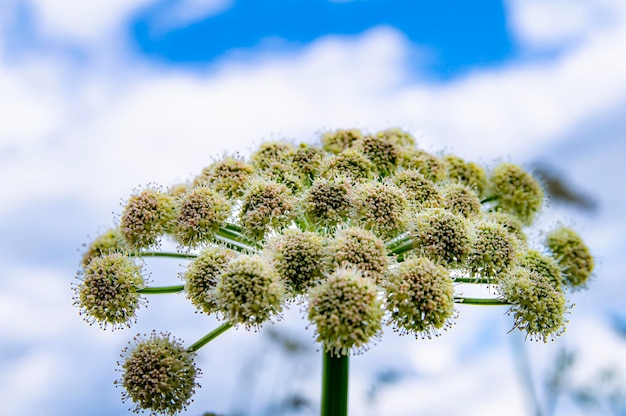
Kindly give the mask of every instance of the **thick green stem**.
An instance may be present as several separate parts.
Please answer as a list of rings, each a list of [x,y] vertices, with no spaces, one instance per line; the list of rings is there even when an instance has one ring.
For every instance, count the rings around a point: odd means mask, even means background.
[[[191,352],[195,352],[214,339],[232,327],[232,325],[230,322],[226,322],[197,341],[186,349]]]
[[[184,290],[184,285],[171,285],[173,286],[151,287],[146,287],[138,290],[137,292],[143,294],[161,294],[176,293],[180,292]]]
[[[323,360],[323,364],[321,410],[321,416],[348,416],[348,389],[349,367],[349,356],[345,355],[334,355],[327,351],[324,351]]]
[[[130,253],[130,257],[164,257],[177,258],[192,259],[198,256],[195,254],[187,253],[165,252],[139,252],[135,253]]]
[[[480,305],[490,305],[494,306],[511,305],[510,303],[494,298],[472,298],[458,297],[453,299],[455,303],[463,304]]]

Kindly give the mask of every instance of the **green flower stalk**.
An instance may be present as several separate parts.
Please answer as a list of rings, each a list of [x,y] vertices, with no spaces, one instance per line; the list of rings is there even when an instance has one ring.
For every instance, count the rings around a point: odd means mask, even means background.
[[[364,276],[358,270],[339,268],[322,283],[309,291],[308,320],[315,325],[318,342],[322,343],[326,351],[335,356],[347,355],[351,352],[363,352],[367,347],[382,331],[382,320],[384,313],[375,282]]]
[[[145,283],[140,267],[130,258],[120,253],[111,253],[92,258],[84,267],[82,278],[79,277],[80,283],[74,287],[74,304],[80,308],[80,314],[84,316],[85,320],[91,324],[98,322],[101,328],[105,329],[109,324],[114,328],[129,327],[136,319],[135,312],[142,302],[138,291],[144,287]]]
[[[187,409],[196,388],[201,386],[195,380],[202,373],[196,366],[194,359],[195,354],[186,350],[179,341],[173,338],[167,333],[157,334],[153,331],[149,337],[136,336],[134,344],[122,351],[123,362],[118,362],[122,376],[115,384],[124,387],[123,401],[131,399],[134,405],[132,409],[135,413],[147,410],[154,414],[158,413],[172,415]]]
[[[105,231],[86,247],[74,290],[74,302],[85,321],[116,329],[134,324],[137,310],[147,303],[145,297],[183,292],[197,312],[218,316],[224,322],[185,347],[167,333],[139,337],[123,351],[118,385],[124,389],[123,399],[132,401],[132,410],[171,415],[186,410],[196,389],[200,371],[194,363],[195,354],[233,326],[258,331],[279,318],[286,305],[304,305],[306,321],[313,326],[323,357],[321,416],[348,416],[349,356],[364,351],[379,339],[385,327],[423,339],[441,335],[455,323],[458,313],[453,304],[507,306],[516,328],[534,340],[551,341],[565,330],[568,308],[565,289],[586,287],[595,266],[590,251],[577,233],[561,225],[547,233],[545,241],[533,241],[529,237],[543,234],[530,228],[543,207],[543,192],[538,181],[516,164],[499,163],[487,175],[484,167],[453,155],[441,157],[417,148],[412,134],[395,128],[373,134],[355,129],[325,132],[318,143],[265,142],[248,157],[224,156],[205,167],[192,183],[170,186],[165,193],[155,186],[133,193],[121,213],[119,227]],[[153,262],[139,263],[138,257],[167,258],[180,262],[182,283],[148,287],[142,269]],[[459,287],[481,285],[489,295],[482,298],[464,297]],[[160,250],[160,241],[179,244],[175,252]]]

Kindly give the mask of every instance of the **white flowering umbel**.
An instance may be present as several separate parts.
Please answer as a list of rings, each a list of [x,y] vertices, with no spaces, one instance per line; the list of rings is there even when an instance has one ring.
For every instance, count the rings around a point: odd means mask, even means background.
[[[74,303],[87,322],[119,329],[136,321],[136,311],[150,294],[183,292],[198,313],[217,316],[224,323],[185,348],[168,333],[139,338],[123,354],[121,386],[124,400],[131,400],[135,411],[172,414],[185,410],[198,386],[194,353],[232,326],[256,331],[281,318],[282,311],[290,305],[300,304],[324,355],[322,415],[347,415],[347,356],[366,351],[388,326],[402,335],[410,334],[423,341],[451,328],[459,313],[456,304],[507,306],[513,328],[523,331],[530,339],[549,341],[564,332],[569,308],[565,290],[586,288],[593,272],[594,260],[578,232],[560,225],[545,234],[532,228],[544,205],[544,195],[539,182],[519,165],[501,162],[490,169],[452,154],[442,156],[422,149],[411,134],[396,127],[376,132],[347,129],[324,132],[318,143],[298,143],[294,140],[265,142],[248,157],[227,155],[211,161],[191,182],[164,187],[151,185],[130,195],[116,225],[87,245],[74,286]],[[179,261],[184,284],[152,287],[146,284],[142,268],[151,266],[151,257],[169,257]],[[491,296],[476,299],[462,295],[464,285],[484,285]],[[160,242],[175,244],[177,252],[162,251]],[[546,235],[545,241],[532,241],[533,235]]]

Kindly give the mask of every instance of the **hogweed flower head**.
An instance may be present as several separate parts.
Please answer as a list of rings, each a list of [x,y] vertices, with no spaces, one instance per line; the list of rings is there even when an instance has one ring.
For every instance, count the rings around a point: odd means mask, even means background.
[[[376,137],[383,138],[390,141],[396,145],[402,148],[406,147],[415,146],[416,142],[414,137],[410,133],[398,128],[392,128],[383,130],[376,133]]]
[[[473,162],[467,162],[463,159],[454,155],[446,155],[444,158],[447,176],[450,181],[460,183],[476,190],[476,192],[479,196],[483,196],[487,187],[487,175],[483,167]]]
[[[324,253],[324,245],[322,237],[315,233],[311,232],[304,232],[297,230],[286,230],[285,233],[272,239],[267,246],[267,252],[281,278],[284,279],[288,286],[294,294],[302,294],[311,286],[317,283],[321,278]]]
[[[348,228],[340,229],[336,234],[333,240],[329,242],[327,249],[327,261],[331,270],[348,267],[352,267],[377,283],[381,283],[389,263],[386,249],[383,241],[370,231],[357,227],[350,227]]]
[[[525,245],[527,241],[527,237],[524,231],[522,222],[516,217],[510,214],[502,212],[489,212],[485,214],[485,220],[495,222],[501,225],[510,233],[516,238],[519,244]]]
[[[564,333],[567,322],[564,316],[568,308],[563,292],[557,288],[545,277],[538,273],[522,267],[516,267],[499,280],[499,290],[504,300],[511,303],[509,314],[513,315],[515,322],[513,329],[517,328],[521,331],[525,331],[530,340],[541,340],[545,342]]]
[[[502,226],[496,223],[490,222],[480,222],[475,225],[475,236],[472,242],[470,254],[468,260],[469,267],[473,274],[489,279],[496,278],[508,270],[510,266],[515,263],[518,246],[513,236]]]
[[[238,158],[229,156],[215,162],[203,170],[201,175],[194,180],[194,186],[208,186],[225,195],[230,198],[240,197],[245,190],[244,185],[254,173],[254,167],[250,164]]]
[[[559,266],[555,259],[550,256],[541,254],[538,250],[529,249],[518,256],[517,264],[521,267],[523,267],[540,275],[553,285],[557,289],[561,288],[563,277]]]
[[[95,257],[105,254],[110,254],[110,253],[127,251],[124,240],[124,238],[119,228],[113,228],[107,230],[96,238],[95,240],[88,245],[86,250],[83,255],[82,262],[83,266],[85,266]]]
[[[312,185],[306,192],[300,201],[300,207],[304,214],[305,218],[314,224],[323,227],[332,227],[347,220],[351,214],[353,208],[354,200],[351,181],[344,177],[331,179],[319,178],[313,181]]]
[[[217,305],[215,299],[215,288],[222,272],[224,272],[230,261],[236,257],[236,253],[232,250],[218,246],[208,247],[202,251],[194,261],[190,263],[186,271],[182,276],[185,282],[185,291],[187,297],[198,310],[207,314],[213,313],[217,311]]]
[[[410,257],[390,273],[385,283],[386,295],[386,308],[391,313],[390,320],[396,330],[403,334],[411,333],[418,337],[438,335],[438,330],[447,329],[452,325],[456,313],[454,306],[454,286],[453,281],[446,269],[426,258],[420,257]]]
[[[366,135],[354,143],[354,148],[360,151],[366,158],[370,160],[379,174],[385,176],[393,172],[396,168],[400,151],[399,147],[391,140],[384,136],[376,136]]]
[[[375,282],[361,274],[358,270],[352,269],[339,268],[322,283],[312,288],[309,292],[308,319],[316,327],[317,341],[322,343],[324,349],[334,355],[342,356],[350,353],[363,351],[372,340],[379,336],[382,330],[382,320],[384,313]]]
[[[122,213],[120,224],[121,231],[128,246],[133,250],[137,250],[154,246],[158,243],[161,236],[170,229],[172,221],[175,215],[175,203],[173,197],[168,194],[152,188],[148,188],[131,196]]]
[[[413,205],[419,210],[426,208],[435,208],[440,207],[443,203],[443,199],[439,190],[432,181],[428,180],[423,174],[418,171],[413,169],[403,170],[396,173],[392,179],[396,186],[402,189],[409,203]]]
[[[244,230],[251,238],[258,239],[262,239],[265,235],[269,228],[279,229],[283,228],[289,223],[292,218],[292,211],[294,207],[293,201],[291,197],[291,192],[285,185],[274,182],[261,179],[256,179],[248,182],[248,188],[244,195],[239,217],[240,222]]]
[[[273,163],[280,162],[285,162],[289,160],[293,154],[295,150],[294,146],[290,143],[284,142],[266,142],[261,145],[257,151],[253,153],[251,157],[252,163],[256,168],[262,170],[270,167]]]
[[[125,326],[129,327],[136,319],[135,312],[142,302],[138,291],[144,287],[145,281],[142,275],[140,266],[135,263],[133,259],[126,256],[121,253],[110,253],[92,258],[88,264],[84,266],[83,275],[79,277],[80,283],[74,286],[74,304],[79,306],[81,314],[88,323],[98,322],[101,328],[105,329],[110,324],[113,329]]]
[[[177,241],[183,246],[196,247],[201,244],[209,242],[218,228],[230,215],[231,207],[226,198],[209,187],[203,186],[191,189],[180,197],[179,203],[172,233]]]
[[[470,229],[466,219],[462,217],[438,208],[434,208],[425,210],[417,216],[413,225],[414,239],[418,252],[436,262],[445,266],[460,266],[465,263],[471,250]]]
[[[310,186],[310,181],[317,176],[319,172],[322,162],[326,155],[323,149],[319,147],[315,147],[304,144],[301,144],[295,151],[291,159],[291,166],[299,173],[305,176],[309,181],[307,182]]]
[[[528,173],[519,166],[511,163],[501,163],[494,168],[490,177],[491,190],[497,198],[496,203],[498,209],[512,214],[516,216],[526,225],[532,224],[543,203],[543,190],[537,181]]]
[[[158,334],[153,331],[148,338],[137,335],[134,340],[134,344],[124,349],[121,355],[124,361],[118,362],[122,376],[115,384],[123,387],[125,391],[122,393],[123,401],[130,399],[133,403],[133,411],[137,413],[148,410],[153,414],[159,413],[168,415],[172,415],[185,410],[190,403],[196,388],[201,386],[195,381],[201,373],[194,361],[195,354],[186,350],[179,340],[174,339],[169,333]]]
[[[371,230],[375,234],[383,238],[393,237],[406,229],[407,218],[408,214],[408,203],[401,189],[392,184],[388,183],[373,182],[360,185],[356,190],[355,207],[357,221],[366,229]]]
[[[330,178],[337,176],[345,176],[355,181],[367,181],[373,177],[374,165],[360,152],[354,149],[350,148],[338,154],[325,159],[321,168],[321,174],[323,177]]]
[[[465,185],[452,183],[442,187],[443,205],[446,209],[454,213],[462,216],[466,218],[474,218],[480,215],[481,211],[481,203],[477,194],[472,189]]]
[[[416,170],[423,175],[429,180],[435,182],[439,182],[445,179],[446,175],[446,164],[442,159],[423,150],[409,147],[410,148],[403,148],[400,156],[400,166],[406,169],[411,169]]]
[[[573,288],[584,288],[594,269],[594,260],[588,248],[579,235],[573,230],[564,226],[560,226],[548,233],[546,239],[546,243],[553,254],[562,270],[565,284]]]
[[[243,324],[246,329],[257,328],[263,323],[281,312],[285,294],[285,289],[279,275],[271,264],[260,256],[253,256],[241,255],[230,261],[225,270],[221,275],[216,286],[215,295],[216,304],[219,310],[229,322]]]
[[[323,148],[326,151],[334,154],[338,154],[349,148],[352,144],[363,136],[361,131],[357,129],[351,129],[347,130],[343,129],[339,129],[332,132],[323,133],[321,140]]]

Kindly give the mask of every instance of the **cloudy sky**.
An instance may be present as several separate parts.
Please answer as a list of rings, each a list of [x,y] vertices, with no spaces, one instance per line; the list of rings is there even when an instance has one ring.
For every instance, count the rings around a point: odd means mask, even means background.
[[[623,298],[626,240],[626,186],[620,173],[626,151],[626,4],[621,0],[497,0],[428,2],[404,0],[273,0],[0,0],[0,176],[3,180],[0,214],[0,408],[2,415],[52,415],[123,414],[127,409],[113,383],[119,352],[137,331],[166,330],[190,343],[217,325],[214,319],[196,315],[181,295],[150,298],[150,307],[139,312],[139,323],[130,330],[106,332],[84,324],[72,304],[70,286],[79,263],[81,246],[114,222],[122,201],[135,187],[153,183],[167,185],[189,179],[224,151],[247,153],[265,139],[286,139],[312,142],[329,129],[358,127],[370,132],[397,126],[414,133],[422,149],[451,152],[490,165],[501,159],[529,166],[536,162],[546,163],[599,203],[593,214],[552,203],[539,224],[546,230],[560,218],[581,232],[599,261],[590,291],[573,294],[569,331],[552,344],[523,343],[523,337],[506,333],[512,324],[501,309],[461,308],[457,325],[438,339],[421,341],[397,336],[390,331],[369,352],[352,360],[350,403],[352,415],[532,415],[533,402],[517,364],[525,353],[540,404],[544,405],[542,386],[560,348],[579,352],[573,384],[592,383],[608,365],[615,369],[622,388],[626,388],[626,341],[612,327],[626,321]],[[275,328],[311,346],[309,351],[288,361],[267,335],[232,330],[199,352],[203,386],[187,414],[196,415],[209,410],[221,413],[272,414],[271,405],[293,391],[315,402],[319,390],[320,359],[298,310],[291,310]],[[178,262],[149,262],[156,282],[175,284]],[[572,401],[564,398],[556,408],[556,415],[587,414]],[[372,393],[376,379],[389,382]]]

